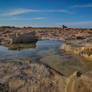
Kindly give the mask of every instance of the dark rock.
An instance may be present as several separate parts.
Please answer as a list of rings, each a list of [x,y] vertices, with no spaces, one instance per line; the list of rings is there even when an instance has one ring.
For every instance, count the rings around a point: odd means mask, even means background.
[[[8,83],[0,83],[0,92],[9,92],[9,88]]]
[[[61,28],[65,30],[66,29],[68,29],[68,27],[64,25],[63,24]]]
[[[76,75],[77,77],[81,77],[82,73],[81,72],[77,72]]]

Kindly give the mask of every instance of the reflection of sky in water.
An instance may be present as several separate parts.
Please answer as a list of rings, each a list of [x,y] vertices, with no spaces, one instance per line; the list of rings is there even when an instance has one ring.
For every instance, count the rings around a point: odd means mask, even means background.
[[[51,41],[48,40],[44,41],[38,41],[36,44],[36,48],[34,48],[24,49],[19,51],[7,50],[9,49],[3,46],[0,46],[0,60],[6,60],[6,59],[10,60],[8,59],[12,60],[15,59],[13,60],[18,59],[32,59],[34,57],[35,58],[39,57],[37,54],[37,52],[44,50],[47,50],[53,48],[54,49],[58,49],[62,43],[61,41]]]
[[[3,51],[7,51],[9,49],[3,46],[0,46],[0,52]]]
[[[55,46],[61,45],[62,42],[60,41],[54,41],[50,40],[47,40],[43,41],[39,41],[37,42],[37,46],[54,46],[57,45]]]
[[[55,41],[48,40],[44,41],[38,41],[37,45],[37,49],[47,49],[52,48],[56,49],[60,47],[59,46],[63,43],[60,41]]]

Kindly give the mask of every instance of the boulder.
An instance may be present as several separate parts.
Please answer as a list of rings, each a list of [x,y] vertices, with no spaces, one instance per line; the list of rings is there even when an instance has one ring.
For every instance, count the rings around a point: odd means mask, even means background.
[[[10,42],[10,44],[23,43],[29,43],[36,42],[38,39],[38,37],[37,37],[35,32],[31,32],[27,33],[18,33],[11,35],[8,36],[8,38]]]
[[[69,28],[68,27],[64,25],[63,24],[61,28],[65,30]]]

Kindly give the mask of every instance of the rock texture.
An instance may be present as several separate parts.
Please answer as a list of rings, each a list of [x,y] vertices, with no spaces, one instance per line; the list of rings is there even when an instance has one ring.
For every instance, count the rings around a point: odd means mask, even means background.
[[[0,38],[1,44],[8,43],[28,43],[32,42],[36,40],[48,40],[46,39],[53,40],[58,40],[60,36],[59,37],[60,31],[59,29],[61,28],[28,28],[30,27],[24,28],[18,28],[8,27],[10,28],[6,27],[1,27],[0,30],[0,36],[1,34]]]
[[[69,75],[71,76],[64,76],[60,75],[52,69],[42,64],[34,63],[33,63],[30,61],[18,61],[14,62],[10,61],[4,62],[5,61],[1,62],[0,63],[0,92],[92,92],[92,71],[90,72],[85,73],[87,74],[83,74],[80,72],[74,72],[76,73]]]
[[[60,76],[60,75],[56,73],[51,69],[50,69],[44,65],[42,64],[35,63],[31,63],[31,61],[20,61],[12,62],[6,61],[8,62],[0,62],[0,92],[64,92],[64,86],[65,82],[64,78]],[[63,84],[61,87],[60,80]]]
[[[64,76],[57,73],[57,72],[50,68],[42,64],[35,63],[31,63],[31,61],[18,61],[14,62],[8,61],[1,61],[0,64],[0,92],[92,92],[92,71],[88,71],[87,73],[83,74],[82,74],[79,72],[74,73],[69,76]],[[91,60],[92,62],[92,29],[79,29],[67,28],[63,26],[63,28],[34,28],[30,27],[24,28],[6,27],[0,27],[0,44],[8,45],[12,47],[11,43],[12,44],[19,43],[29,43],[34,42],[38,40],[60,40],[65,42],[65,44],[61,46],[61,50],[62,49],[68,52],[71,52],[80,56],[82,56]],[[24,48],[21,45],[20,44],[19,48]],[[14,46],[16,47],[12,49],[14,49],[18,48],[19,47]]]
[[[61,49],[67,52],[68,52],[81,56],[90,60],[92,60],[92,47],[86,46],[85,45],[83,46],[70,44],[63,44],[61,47]]]
[[[38,37],[37,37],[35,32],[31,32],[29,33],[17,33],[12,35],[8,35],[9,41],[10,41],[9,44],[13,44],[22,43],[27,43],[36,42],[38,39]]]
[[[74,53],[80,55],[78,56],[83,56],[83,57],[92,59],[92,29],[77,29],[69,28],[63,25],[62,28],[38,28],[26,27],[22,28],[8,27],[1,27],[0,30],[0,43],[3,44],[9,44],[24,43],[29,43],[36,42],[38,40],[58,40],[66,42],[64,43],[66,44],[62,46],[61,49],[64,49],[66,51],[68,50]]]
[[[85,75],[81,75],[81,73],[80,72],[76,72],[68,78],[65,80],[67,81],[66,84],[65,92],[92,92],[92,89],[90,85],[92,85],[92,83],[89,77],[90,76],[83,74]],[[92,77],[92,73],[88,72],[88,75],[89,73]],[[85,76],[89,79],[85,80],[86,79]],[[88,82],[89,82],[89,83],[88,84]]]

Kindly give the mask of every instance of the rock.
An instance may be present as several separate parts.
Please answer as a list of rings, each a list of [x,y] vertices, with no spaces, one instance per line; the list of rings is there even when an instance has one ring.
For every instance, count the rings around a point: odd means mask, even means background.
[[[63,44],[60,49],[64,50],[64,51],[72,53],[86,58],[91,60],[92,58],[92,48],[90,47],[84,47],[86,46],[83,47],[71,44]]]
[[[76,39],[81,40],[85,39],[85,38],[81,36],[77,36]]]
[[[75,72],[74,74],[70,74],[70,71],[75,69],[76,69],[76,65],[74,68],[74,69],[64,67],[65,71],[68,71],[69,71],[70,76],[62,76],[60,75],[53,69],[49,67],[49,68],[42,64],[35,63],[31,63],[28,61],[17,61],[15,62],[0,62],[0,91],[3,92],[8,92],[9,90],[13,92],[15,91],[16,92],[92,92],[92,72],[88,72],[84,74],[80,72]],[[76,54],[76,55],[84,57],[91,60],[92,62],[92,29],[81,29],[67,28],[67,27],[63,25],[62,28],[24,28],[6,27],[0,27],[0,40],[1,44],[9,44],[18,43],[30,43],[35,42],[38,40],[62,40],[66,43],[60,48],[62,49],[69,52],[70,53]],[[67,63],[63,62],[61,56],[54,55],[54,59],[53,60],[53,56],[48,56],[50,55],[46,52],[41,52],[38,54],[47,53],[47,57],[42,58],[41,61],[46,62],[44,63],[49,63],[56,69],[55,62],[59,68],[60,67],[60,72],[63,73],[64,71],[60,66],[60,62],[65,66],[70,65],[71,66],[73,62],[69,62],[70,58],[69,56],[68,58],[68,62]],[[67,61],[64,57],[65,56],[62,56],[65,61]],[[52,61],[48,61],[48,59],[52,59]],[[60,59],[58,58],[61,58],[61,61],[59,61]],[[76,62],[77,66],[78,64],[78,62]],[[68,31],[65,30],[69,29],[68,30]],[[19,47],[22,48],[22,46]],[[54,60],[54,65],[53,63]],[[75,60],[74,63],[75,64]]]
[[[92,42],[92,36],[91,32],[92,34],[92,29],[81,29],[75,28],[77,29],[71,28],[67,28],[67,27],[63,25],[62,28],[38,28],[28,27],[24,28],[8,27],[0,27],[0,39],[3,39],[1,40],[3,44],[3,42],[9,43],[10,40],[11,43],[15,42],[13,43],[17,42],[15,43],[19,42],[17,43],[25,42],[29,42],[33,40],[33,41],[38,40],[59,40],[67,42],[71,42],[71,40],[74,44],[75,41],[80,41],[80,43],[83,43]],[[69,31],[64,31],[67,30]],[[27,38],[24,38],[25,37]]]
[[[8,62],[0,62],[0,71],[3,71],[1,72],[0,73],[0,92],[91,92],[92,90],[91,85],[92,87],[92,81],[91,83],[92,77],[92,71],[90,72],[85,73],[87,74],[81,74],[81,72],[78,72],[80,71],[74,73],[69,76],[66,77],[66,76],[59,75],[58,73],[50,68],[45,66],[46,65],[35,63],[33,63],[29,61],[20,61],[12,62],[6,61]],[[7,79],[6,77],[7,75]]]
[[[82,72],[81,74],[81,72],[77,72],[76,75],[77,77],[81,77]]]
[[[8,37],[10,40],[10,44],[23,43],[30,43],[35,42],[39,39],[38,38],[35,33],[36,32],[29,32],[31,33],[26,33],[18,34],[18,33],[10,36]]]
[[[42,63],[47,65],[52,68],[52,69],[57,71],[65,76],[69,76],[76,71],[82,71],[80,72],[76,75],[81,76],[81,72],[89,71],[88,70],[88,68],[84,66],[87,64],[81,64],[81,63],[78,58],[75,57],[71,55],[67,54],[68,55],[52,55],[51,57],[51,55],[43,57],[40,59],[40,63],[41,61]]]
[[[65,92],[91,92],[91,87],[90,87],[87,85],[85,85],[85,82],[81,76],[80,77],[76,76],[78,73],[79,72],[75,72],[75,73],[71,75],[71,76],[66,79],[66,83]],[[83,74],[82,76],[84,76]]]
[[[9,91],[9,87],[7,83],[0,83],[0,92],[8,92]]]
[[[63,24],[61,28],[65,30],[69,28],[68,27],[64,25]]]
[[[2,72],[0,72],[0,83],[3,83],[0,85],[1,89],[0,91],[3,92],[64,92],[64,86],[63,86],[65,81],[64,78],[49,68],[48,69],[45,65],[36,63],[26,63],[29,61],[18,61],[14,62],[0,62],[0,70],[2,70]],[[62,84],[63,83],[62,87],[60,87],[60,80]],[[2,91],[4,90],[6,89],[6,91]],[[7,77],[7,78],[4,77],[8,76]]]
[[[90,71],[82,75],[81,79],[82,79],[85,85],[89,90],[89,92],[92,92],[92,71]]]

